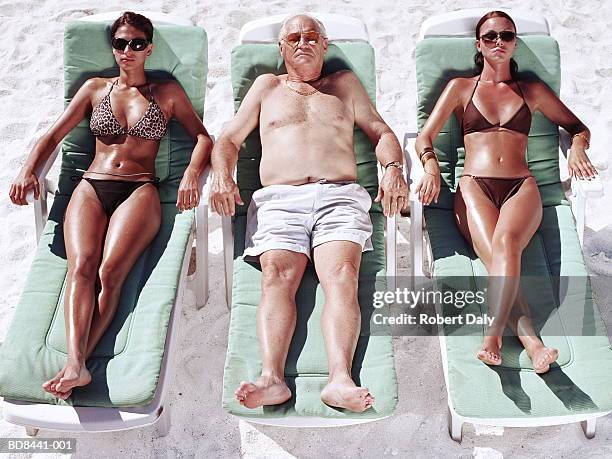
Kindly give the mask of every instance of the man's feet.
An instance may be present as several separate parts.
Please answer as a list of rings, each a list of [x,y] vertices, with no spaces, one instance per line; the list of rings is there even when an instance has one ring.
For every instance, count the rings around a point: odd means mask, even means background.
[[[326,404],[333,407],[344,408],[354,412],[362,412],[373,406],[374,398],[369,392],[367,388],[358,387],[350,377],[339,377],[330,380],[321,393],[321,400]]]
[[[75,387],[87,385],[91,382],[91,376],[84,363],[80,363],[73,361],[68,361],[62,370],[61,369],[55,377],[45,382],[42,386],[44,390],[61,399],[67,399],[71,394],[73,388]]]
[[[254,383],[243,381],[235,392],[235,395],[240,404],[248,408],[254,408],[265,405],[275,405],[283,403],[291,398],[291,393],[283,378],[262,376]]]
[[[501,350],[502,340],[501,336],[485,336],[483,340],[483,344],[481,350],[479,350],[477,354],[477,358],[483,362],[488,365],[496,366],[501,365],[502,361],[501,354]]]
[[[548,372],[551,364],[557,360],[559,353],[557,349],[553,348],[545,347],[542,343],[542,345],[531,352],[531,354],[528,350],[528,354],[532,361],[533,367],[536,373],[540,374]]]

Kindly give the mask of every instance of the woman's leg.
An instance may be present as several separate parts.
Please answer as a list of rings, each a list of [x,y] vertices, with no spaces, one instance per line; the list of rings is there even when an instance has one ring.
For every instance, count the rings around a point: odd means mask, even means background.
[[[491,264],[492,252],[492,240],[499,216],[499,211],[471,176],[465,176],[460,179],[459,186],[455,198],[455,215],[457,226],[464,237],[472,246],[477,255],[482,260],[489,273]],[[483,339],[483,346],[476,356],[481,360],[490,365],[501,365],[501,356],[500,352],[502,341],[500,332],[497,336],[488,332]],[[490,285],[487,291],[489,306],[493,302]]]
[[[66,287],[64,299],[64,307],[67,348],[67,363],[57,375],[43,384],[44,389],[56,396],[65,399],[70,395],[70,390],[61,390],[60,382],[67,372],[82,385],[89,383],[91,377],[85,366],[87,343],[95,302],[95,284],[108,218],[91,185],[83,180],[76,187],[66,210],[63,226],[68,268],[66,279]]]
[[[86,353],[88,359],[113,319],[117,308],[123,283],[136,261],[158,233],[161,221],[161,207],[157,190],[153,184],[145,184],[134,191],[113,213],[110,220],[104,244],[104,250],[99,270],[100,290],[98,296],[97,307],[94,312]]]
[[[110,218],[104,244],[102,259],[98,272],[100,287],[97,304],[93,311],[84,357],[87,361],[114,316],[116,310],[123,281],[138,257],[152,240],[159,228],[161,217],[161,210],[157,190],[152,184],[146,184],[135,190],[115,211]],[[82,385],[77,373],[66,371],[58,386],[58,390],[69,393],[74,387]]]
[[[508,290],[508,297],[513,294],[515,307],[511,310],[505,309],[505,305],[499,304],[494,305],[503,321],[500,325],[505,326],[508,320],[520,339],[532,361],[535,370],[540,373],[548,371],[550,363],[556,360],[558,353],[557,349],[546,348],[542,342],[536,335],[531,322],[529,308],[523,297],[519,294],[521,258],[523,251],[533,236],[541,221],[542,215],[542,208],[540,196],[535,179],[531,177],[525,180],[516,194],[503,204],[492,241],[493,253],[490,274],[502,280],[504,295]]]

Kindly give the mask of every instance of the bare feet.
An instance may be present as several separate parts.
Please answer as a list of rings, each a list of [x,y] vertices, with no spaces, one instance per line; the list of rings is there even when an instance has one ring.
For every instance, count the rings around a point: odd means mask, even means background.
[[[488,365],[496,366],[501,365],[502,361],[501,354],[501,348],[502,340],[501,336],[485,336],[483,339],[483,345],[481,349],[477,354],[477,358],[483,362]]]
[[[540,374],[548,372],[550,368],[550,364],[556,361],[558,357],[559,353],[557,349],[553,348],[546,347],[542,345],[530,353],[528,353],[532,361],[533,366],[536,373]]]
[[[265,376],[260,376],[255,383],[243,381],[235,392],[235,395],[240,404],[248,408],[254,408],[265,405],[275,405],[283,403],[291,398],[291,393],[283,378]]]
[[[367,388],[358,387],[350,377],[339,377],[330,380],[321,393],[321,400],[328,405],[334,407],[344,408],[354,412],[362,412],[373,406],[374,398],[369,392]]]
[[[44,390],[61,399],[66,399],[71,395],[73,387],[88,385],[91,381],[91,376],[84,363],[80,364],[74,361],[68,361],[62,370],[61,369],[55,377],[45,382],[42,386]]]

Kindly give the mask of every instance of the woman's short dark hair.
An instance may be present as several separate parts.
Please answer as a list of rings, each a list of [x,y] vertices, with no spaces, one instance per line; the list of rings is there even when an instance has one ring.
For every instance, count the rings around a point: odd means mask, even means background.
[[[129,25],[143,32],[148,41],[152,43],[153,33],[153,26],[150,20],[146,17],[140,14],[128,11],[123,13],[120,17],[115,20],[111,27],[111,39],[113,38],[118,28],[123,25]]]
[[[517,31],[515,22],[513,20],[508,14],[502,11],[491,11],[481,17],[476,26],[475,34],[478,41],[480,38],[480,30],[483,24],[489,19],[497,17],[501,17],[506,19],[511,23],[513,27],[515,32]],[[484,65],[484,58],[481,52],[477,52],[474,58],[475,63],[478,69],[478,73],[482,72]],[[512,78],[515,79],[518,73],[518,66],[514,59],[511,59],[510,64],[510,69]]]

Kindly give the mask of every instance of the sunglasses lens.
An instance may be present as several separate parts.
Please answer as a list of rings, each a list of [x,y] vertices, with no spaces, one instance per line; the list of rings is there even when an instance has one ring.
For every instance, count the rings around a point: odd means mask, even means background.
[[[135,51],[143,51],[148,45],[148,41],[145,39],[140,39],[136,38],[138,39],[133,39],[130,44],[131,49]]]
[[[126,46],[129,42],[127,40],[120,38],[113,38],[112,41],[112,47],[117,50],[124,50]]]
[[[497,33],[493,32],[489,32],[485,34],[480,37],[484,40],[483,41],[491,43],[496,41],[498,36]]]
[[[310,44],[312,45],[317,44],[320,38],[319,34],[315,32],[309,32],[311,33],[306,33],[304,36],[305,41]]]
[[[510,42],[515,39],[516,35],[514,32],[508,31],[502,31],[504,32],[500,32],[499,35],[502,41],[506,42]]]
[[[298,33],[293,33],[287,35],[284,40],[291,46],[294,47],[299,43],[300,38],[300,34]]]

